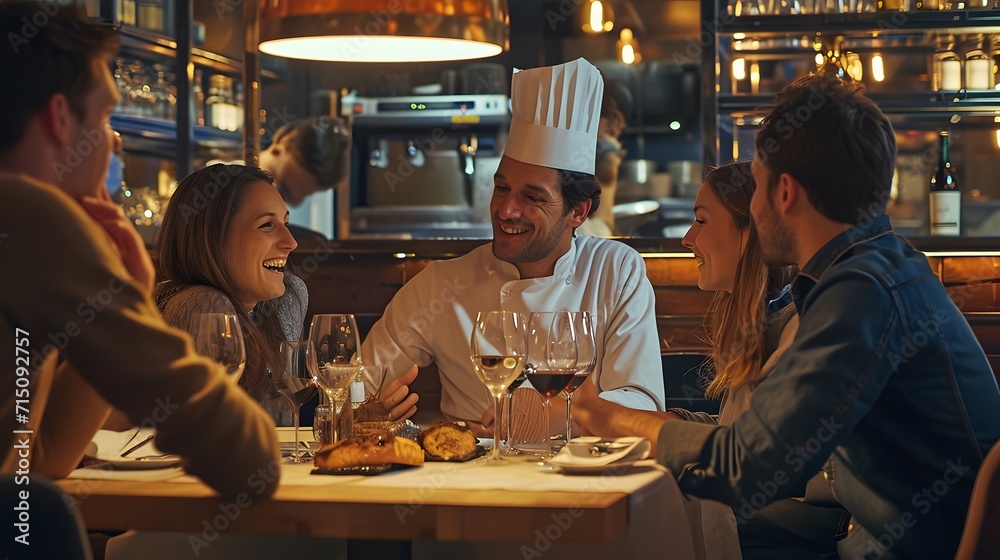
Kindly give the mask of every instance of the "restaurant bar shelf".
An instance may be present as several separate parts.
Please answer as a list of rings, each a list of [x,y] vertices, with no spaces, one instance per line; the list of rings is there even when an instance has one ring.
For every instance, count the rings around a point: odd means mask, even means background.
[[[1000,10],[973,10],[969,11],[922,11],[908,12],[888,11],[860,14],[821,14],[774,16],[721,16],[718,33],[798,33],[816,31],[828,33],[870,32],[887,33],[908,32],[924,30],[947,30],[957,33],[1000,33]]]
[[[888,114],[904,114],[939,115],[947,117],[956,114],[991,116],[1000,113],[1000,89],[990,91],[924,92],[872,92],[865,94],[879,105],[879,109]],[[757,108],[774,102],[774,94],[730,94],[718,96],[719,110],[724,113],[731,114],[751,113]]]

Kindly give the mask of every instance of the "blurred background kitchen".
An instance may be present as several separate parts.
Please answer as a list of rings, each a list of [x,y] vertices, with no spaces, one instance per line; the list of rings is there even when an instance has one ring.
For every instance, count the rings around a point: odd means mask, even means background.
[[[601,149],[621,159],[606,170],[614,208],[604,216],[615,235],[680,238],[694,219],[690,207],[705,165],[752,157],[758,109],[794,78],[823,67],[861,81],[895,125],[900,150],[889,211],[896,229],[914,239],[930,235],[930,182],[940,163],[940,132],[948,131],[949,163],[961,197],[960,236],[978,238],[1000,236],[1000,9],[994,0],[951,1],[871,0],[701,0],[423,1],[407,3],[424,11],[410,19],[388,18],[402,3],[338,0],[326,2],[276,1],[261,13],[247,0],[87,0],[88,11],[122,23],[123,42],[112,69],[122,99],[111,122],[122,139],[107,185],[151,245],[156,226],[178,177],[216,160],[252,159],[282,125],[310,116],[333,115],[345,117],[353,139],[347,178],[337,189],[316,193],[292,211],[292,221],[331,238],[490,238],[489,198],[509,123],[509,76],[515,67],[536,67],[586,57],[603,71],[607,96],[620,111],[621,123]],[[381,52],[367,42],[407,24],[426,38],[459,34],[502,52],[480,58],[434,62],[424,47],[395,45]],[[259,53],[259,41],[310,34],[309,24],[360,35],[345,47],[305,49],[294,56],[339,57],[348,61],[303,60]],[[475,57],[472,43],[445,49],[444,56]],[[391,62],[363,62],[375,53]]]

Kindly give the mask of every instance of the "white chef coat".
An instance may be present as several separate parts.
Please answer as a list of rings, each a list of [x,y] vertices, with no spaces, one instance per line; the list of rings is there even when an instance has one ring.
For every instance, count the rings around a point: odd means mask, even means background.
[[[647,410],[664,410],[665,397],[655,316],[654,293],[646,275],[643,260],[635,250],[618,241],[582,236],[574,238],[570,250],[556,261],[553,276],[522,280],[516,267],[493,256],[491,244],[486,244],[458,258],[433,262],[400,289],[362,344],[363,362],[388,366],[386,383],[404,374],[413,363],[423,367],[435,361],[440,372],[442,389],[441,410],[450,419],[478,421],[492,403],[492,397],[472,369],[469,340],[478,311],[504,310],[522,312],[564,310],[572,311],[589,310],[597,319],[596,331],[598,358],[593,375],[603,398],[631,408]]]

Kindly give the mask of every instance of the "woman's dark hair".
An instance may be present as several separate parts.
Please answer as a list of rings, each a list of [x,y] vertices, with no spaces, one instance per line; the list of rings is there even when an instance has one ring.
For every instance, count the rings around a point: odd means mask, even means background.
[[[774,298],[792,277],[793,268],[765,265],[760,239],[752,223],[750,201],[757,187],[748,162],[736,162],[709,169],[703,181],[717,196],[739,230],[747,234],[747,242],[737,264],[732,292],[720,291],[714,296],[706,316],[709,338],[712,347],[713,369],[714,374],[705,392],[711,398],[716,398],[740,386],[759,382],[761,369],[772,349],[767,348],[768,337],[764,335],[770,327],[767,306],[768,300]],[[784,326],[786,319],[779,324]]]
[[[193,173],[181,180],[172,196],[157,235],[157,261],[159,274],[167,281],[157,286],[156,300],[162,311],[171,296],[190,286],[209,286],[222,292],[234,305],[244,335],[246,351],[246,367],[239,383],[258,401],[263,401],[272,392],[267,370],[278,372],[282,362],[278,349],[284,337],[273,300],[258,303],[251,316],[236,303],[247,299],[239,290],[225,266],[224,252],[231,228],[231,221],[242,206],[249,186],[262,181],[274,185],[270,173],[258,168],[239,165],[216,164]]]
[[[66,96],[71,111],[81,120],[85,117],[85,99],[96,84],[95,62],[104,60],[116,52],[119,42],[118,32],[113,26],[88,20],[83,8],[75,4],[67,6],[56,2],[22,1],[5,1],[0,4],[0,35],[3,39],[0,48],[0,74],[7,83],[0,91],[0,153],[6,152],[14,147],[24,134],[28,121],[53,95],[61,93]]]
[[[559,181],[564,202],[564,215],[570,213],[575,206],[587,200],[591,200],[592,204],[588,216],[594,213],[600,204],[601,187],[594,175],[580,172],[558,170]]]
[[[304,119],[285,125],[276,132],[273,138],[273,143],[286,142],[293,158],[314,177],[321,186],[330,186],[338,184],[345,177],[348,167],[347,161],[350,148],[350,133],[344,121],[335,117],[322,116]]]

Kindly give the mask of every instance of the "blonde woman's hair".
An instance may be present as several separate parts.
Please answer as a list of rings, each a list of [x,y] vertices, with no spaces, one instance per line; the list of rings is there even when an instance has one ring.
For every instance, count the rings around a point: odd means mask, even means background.
[[[706,317],[708,337],[712,348],[713,374],[704,394],[710,398],[721,398],[725,393],[745,385],[755,386],[761,379],[761,368],[774,348],[769,348],[771,337],[765,336],[770,329],[782,327],[791,316],[787,312],[769,320],[767,309],[768,300],[776,297],[794,274],[794,268],[769,266],[764,263],[763,252],[750,212],[750,202],[756,187],[749,162],[734,162],[710,169],[706,174],[704,182],[717,196],[742,234],[747,236],[746,246],[738,260],[732,292],[720,291],[713,298]]]

